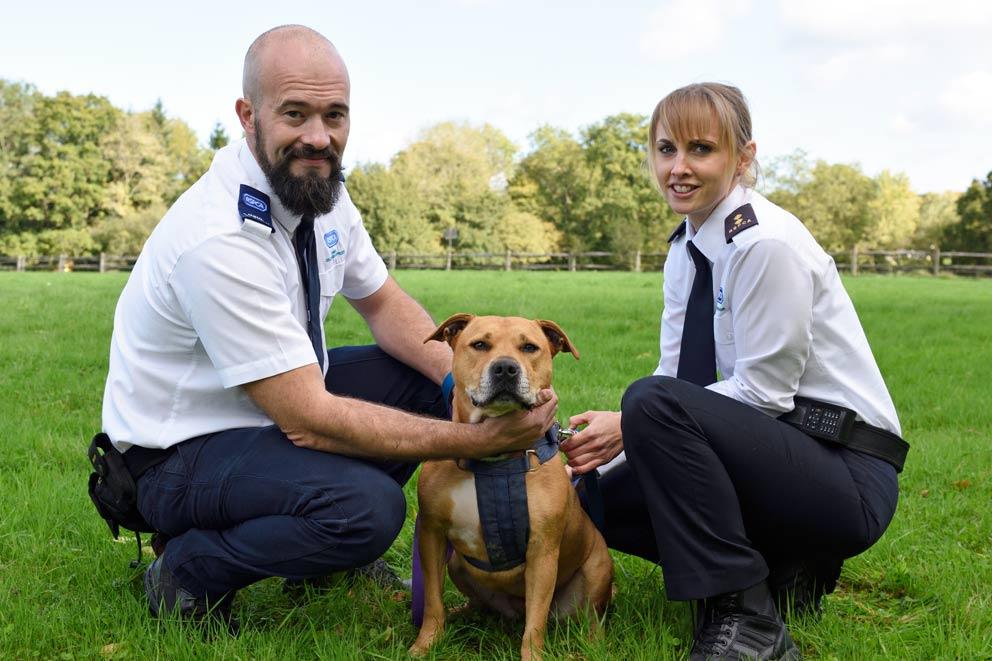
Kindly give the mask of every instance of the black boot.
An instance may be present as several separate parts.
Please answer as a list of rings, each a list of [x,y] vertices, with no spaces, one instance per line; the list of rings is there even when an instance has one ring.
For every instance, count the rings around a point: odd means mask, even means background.
[[[843,560],[832,558],[807,558],[802,560],[780,563],[771,567],[767,582],[778,611],[787,619],[812,617],[819,618],[822,613],[822,597],[833,592],[841,572]]]
[[[697,625],[690,661],[755,659],[763,661],[770,660],[798,661],[802,657],[790,637],[786,627],[776,610],[766,583],[763,581],[745,590],[724,594],[697,603]]]
[[[151,614],[156,618],[161,617],[177,616],[182,619],[204,623],[218,622],[233,636],[238,635],[240,627],[238,622],[232,615],[233,592],[212,601],[205,597],[197,597],[178,584],[177,580],[164,564],[165,555],[159,555],[148,567],[144,575],[144,584]]]

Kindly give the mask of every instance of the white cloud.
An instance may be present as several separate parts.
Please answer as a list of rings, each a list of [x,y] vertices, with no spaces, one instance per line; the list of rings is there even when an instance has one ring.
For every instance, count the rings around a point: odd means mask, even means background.
[[[751,0],[671,0],[648,16],[648,24],[641,36],[640,43],[641,53],[653,59],[678,59],[702,52],[711,51],[722,36],[728,21],[751,12]]]
[[[839,51],[815,67],[815,72],[819,79],[829,82],[837,82],[845,80],[852,74],[856,74],[869,70],[890,70],[906,58],[908,53],[906,48],[896,44],[876,46],[854,47]]]
[[[992,73],[985,71],[973,71],[958,76],[950,81],[938,98],[941,106],[952,115],[958,118],[966,120],[978,126],[992,126]]]
[[[918,127],[917,123],[903,113],[899,113],[893,117],[890,122],[890,126],[892,130],[898,133],[905,134],[911,133],[917,131]]]
[[[780,0],[780,8],[783,16],[788,24],[821,36],[844,40],[875,41],[879,39],[928,33],[952,29],[972,30],[986,28],[992,25],[992,4],[987,0],[863,0],[833,0],[827,3],[820,0]]]

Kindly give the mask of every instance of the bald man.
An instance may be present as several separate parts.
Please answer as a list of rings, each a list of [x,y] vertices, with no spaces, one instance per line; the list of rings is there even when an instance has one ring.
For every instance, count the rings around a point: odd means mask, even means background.
[[[117,305],[103,409],[103,426],[136,481],[139,512],[158,533],[157,557],[144,576],[151,614],[173,613],[198,619],[211,612],[229,618],[233,595],[242,587],[272,575],[300,581],[366,565],[380,557],[395,539],[405,519],[404,485],[421,459],[468,458],[529,447],[553,422],[557,401],[552,391],[544,391],[541,406],[525,414],[493,418],[475,426],[448,422],[442,386],[451,365],[450,349],[443,343],[422,344],[436,327],[430,316],[389,276],[343,184],[341,162],[350,127],[350,81],[343,60],[328,39],[304,26],[282,26],[261,34],[249,48],[244,63],[243,95],[234,106],[247,138],[218,151],[207,173],[177,200],[148,239]],[[365,319],[376,345],[326,349],[324,318],[338,293]]]

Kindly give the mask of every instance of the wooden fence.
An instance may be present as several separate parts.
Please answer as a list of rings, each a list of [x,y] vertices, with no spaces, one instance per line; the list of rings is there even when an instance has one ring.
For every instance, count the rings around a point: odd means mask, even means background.
[[[594,251],[580,252],[534,253],[512,252],[508,250],[500,253],[448,251],[444,253],[418,254],[388,252],[381,255],[390,269],[485,270],[632,271],[659,271],[663,266],[666,253],[654,252],[615,253]],[[862,250],[856,246],[849,251],[833,254],[838,270],[856,275],[860,273],[912,273],[938,275],[942,273],[977,276],[992,276],[992,253],[943,251],[935,247],[929,250]],[[101,254],[93,256],[45,256],[33,257],[0,255],[0,271],[100,272],[132,270],[137,257]]]

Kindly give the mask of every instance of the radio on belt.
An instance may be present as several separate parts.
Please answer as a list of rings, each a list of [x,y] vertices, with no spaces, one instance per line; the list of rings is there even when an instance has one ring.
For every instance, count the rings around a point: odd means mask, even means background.
[[[801,414],[801,422],[797,425],[799,429],[811,436],[833,442],[839,442],[849,437],[857,415],[853,410],[819,401],[814,401],[804,398],[796,397],[794,400],[796,412]]]

